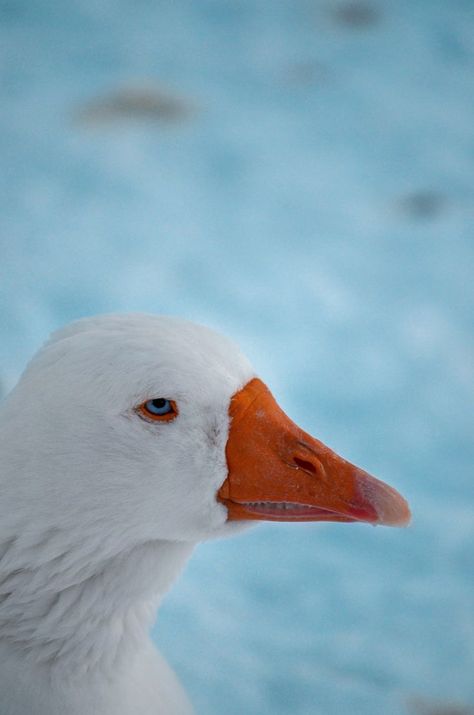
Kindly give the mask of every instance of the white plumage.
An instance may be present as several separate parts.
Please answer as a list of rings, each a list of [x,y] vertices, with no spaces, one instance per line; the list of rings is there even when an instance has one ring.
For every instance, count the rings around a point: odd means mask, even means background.
[[[225,448],[229,424],[228,407],[231,396],[254,375],[251,367],[233,343],[209,330],[176,318],[139,315],[86,318],[56,333],[33,359],[18,384],[0,407],[0,694],[2,715],[183,715],[192,711],[173,673],[151,644],[148,635],[158,604],[199,541],[234,531],[242,526],[226,522],[226,509],[214,496],[226,477]],[[171,395],[179,399],[180,419],[171,424],[149,424],[138,417],[133,408],[150,396]]]

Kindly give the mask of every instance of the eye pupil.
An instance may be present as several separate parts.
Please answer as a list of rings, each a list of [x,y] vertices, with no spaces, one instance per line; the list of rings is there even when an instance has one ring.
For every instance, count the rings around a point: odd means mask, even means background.
[[[149,420],[164,422],[169,422],[175,419],[179,413],[177,405],[175,401],[167,398],[160,398],[148,399],[136,408],[136,412],[141,416]]]
[[[167,419],[173,418],[177,413],[175,403],[168,399],[164,398],[155,398],[149,400],[143,404],[142,408],[145,414],[151,417]]]
[[[173,411],[170,401],[164,398],[157,398],[148,401],[145,406],[147,410],[151,413],[157,415],[164,415],[169,413]]]
[[[159,398],[151,401],[154,408],[159,409],[161,409],[166,406],[167,400],[166,400],[163,398]]]

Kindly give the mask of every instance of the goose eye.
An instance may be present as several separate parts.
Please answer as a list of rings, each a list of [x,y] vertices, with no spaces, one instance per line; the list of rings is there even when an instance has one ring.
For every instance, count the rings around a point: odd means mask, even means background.
[[[165,398],[155,398],[142,403],[137,409],[138,413],[142,416],[155,421],[171,421],[177,416],[178,410],[175,402]]]

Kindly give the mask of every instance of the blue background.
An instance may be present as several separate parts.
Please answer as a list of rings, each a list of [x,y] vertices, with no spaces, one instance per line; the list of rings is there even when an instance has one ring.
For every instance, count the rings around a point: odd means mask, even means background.
[[[200,715],[397,715],[428,711],[436,701],[474,704],[474,554],[472,290],[474,225],[474,3],[467,0],[375,0],[371,3],[306,0],[163,1],[139,0],[3,0],[0,6],[0,61],[3,81],[0,98],[0,378],[5,392],[13,385],[29,356],[53,329],[77,317],[100,312],[141,310],[182,315],[215,327],[237,340],[293,419],[349,459],[398,487],[412,502],[414,526],[402,531],[356,525],[264,525],[236,539],[202,545],[160,612],[153,636],[188,688]]]

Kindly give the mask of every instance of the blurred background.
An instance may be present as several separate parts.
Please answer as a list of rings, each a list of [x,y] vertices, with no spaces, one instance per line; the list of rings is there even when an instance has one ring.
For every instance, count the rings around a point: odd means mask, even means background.
[[[200,715],[383,715],[470,713],[474,704],[474,552],[472,291],[474,242],[474,2],[468,0],[98,0],[0,0],[1,93],[0,98],[0,377],[3,393],[13,385],[31,354],[54,328],[81,316],[112,310],[178,314],[219,329],[239,342],[286,411],[302,426],[354,462],[399,488],[410,499],[415,520],[408,530],[375,529],[362,525],[263,525],[233,540],[202,545],[159,613],[154,638],[187,687]]]

